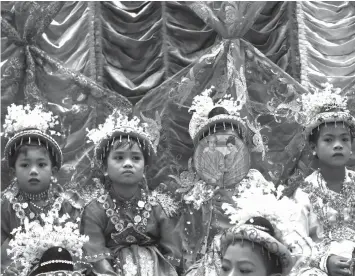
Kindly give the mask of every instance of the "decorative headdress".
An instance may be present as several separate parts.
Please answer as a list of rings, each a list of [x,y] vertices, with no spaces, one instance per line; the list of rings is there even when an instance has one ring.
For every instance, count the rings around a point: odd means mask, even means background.
[[[340,95],[341,88],[333,89],[333,84],[327,83],[323,84],[324,90],[316,90],[315,93],[311,94],[302,95],[301,102],[302,100],[302,113],[301,113],[304,118],[304,133],[305,137],[309,137],[310,134],[312,134],[312,130],[318,127],[324,123],[340,123],[348,125],[354,137],[355,135],[355,119],[350,113],[347,107],[347,96]]]
[[[289,249],[292,245],[292,241],[287,241],[287,236],[296,231],[295,224],[291,221],[297,219],[297,211],[299,208],[294,202],[287,198],[279,200],[273,194],[255,194],[251,203],[250,198],[238,198],[234,206],[224,203],[222,206],[234,226],[227,230],[226,234],[233,234],[234,239],[249,240],[250,242],[259,244],[264,247],[267,251],[274,254],[279,258],[282,269],[282,275],[288,275],[292,268],[294,261]],[[254,218],[265,218],[272,227],[260,223]]]
[[[54,165],[60,168],[63,160],[61,148],[52,136],[61,136],[61,134],[55,130],[55,126],[59,125],[58,116],[54,116],[52,112],[48,111],[45,111],[42,105],[38,105],[33,108],[29,105],[24,106],[12,104],[12,105],[8,107],[8,113],[5,118],[5,124],[3,125],[4,131],[2,135],[9,139],[5,147],[4,153],[6,161],[9,161],[9,159],[19,146],[33,142],[38,142],[38,145],[44,145],[54,158],[55,162]]]
[[[23,227],[15,228],[12,233],[14,237],[9,243],[9,248],[6,253],[17,263],[23,268],[20,272],[20,276],[27,276],[32,268],[36,261],[42,259],[38,266],[43,267],[50,265],[57,264],[56,268],[71,267],[74,263],[70,260],[66,260],[66,258],[60,258],[59,254],[51,255],[49,249],[55,247],[65,249],[70,253],[71,257],[76,258],[80,260],[82,257],[82,246],[89,240],[88,236],[80,235],[78,224],[70,221],[68,215],[64,215],[60,218],[57,212],[51,212],[46,216],[45,214],[41,214],[41,218],[45,224],[42,224],[37,220],[29,222],[28,218],[25,218]],[[36,266],[34,270],[38,269]],[[43,254],[47,251],[47,254]]]
[[[115,109],[111,115],[109,115],[105,122],[95,129],[89,130],[87,135],[89,140],[95,144],[95,159],[100,162],[104,159],[106,154],[110,147],[117,139],[121,141],[122,137],[128,137],[128,140],[135,139],[142,148],[148,150],[148,154],[152,153],[157,154],[157,147],[159,143],[161,124],[160,118],[158,113],[156,113],[156,120],[144,117],[141,112],[141,116],[144,122],[142,122],[139,118],[135,116],[130,120],[127,115],[121,113],[119,110]]]
[[[193,113],[189,126],[189,133],[195,145],[197,144],[200,139],[205,133],[206,131],[210,134],[216,131],[216,125],[221,122],[226,127],[230,126],[233,129],[237,128],[242,137],[246,137],[246,124],[240,116],[240,112],[242,108],[242,104],[229,95],[226,95],[215,103],[211,97],[214,87],[212,86],[211,88],[204,91],[199,95],[195,96],[189,111]],[[209,118],[210,113],[215,107],[220,107],[227,110],[228,114],[220,114]]]
[[[46,275],[46,273],[56,273],[61,272],[63,276],[68,274],[66,272],[73,273],[74,269],[74,263],[71,255],[69,251],[64,248],[60,247],[51,247],[43,253],[38,265],[32,271],[29,276],[42,275]]]

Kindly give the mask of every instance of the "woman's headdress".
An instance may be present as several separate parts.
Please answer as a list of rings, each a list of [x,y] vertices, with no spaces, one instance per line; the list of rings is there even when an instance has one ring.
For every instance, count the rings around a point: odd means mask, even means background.
[[[14,154],[18,147],[35,142],[46,147],[50,154],[54,157],[55,163],[53,166],[60,168],[63,161],[62,151],[59,145],[53,136],[61,136],[61,133],[56,130],[56,126],[60,126],[58,116],[56,116],[50,111],[46,111],[42,105],[38,105],[34,107],[27,105],[26,106],[13,104],[7,108],[8,112],[5,118],[5,123],[3,126],[4,130],[2,134],[5,138],[9,138],[4,151],[5,158],[8,162],[10,157]]]
[[[266,194],[264,195],[259,193],[254,195],[252,203],[248,197],[238,198],[234,206],[227,204],[223,204],[222,207],[231,220],[231,223],[235,225],[226,231],[221,240],[221,245],[223,245],[223,240],[226,235],[232,235],[235,240],[247,240],[253,243],[259,244],[269,252],[277,256],[282,268],[282,275],[288,275],[292,268],[294,260],[289,249],[292,245],[287,237],[297,230],[292,222],[293,216],[296,220],[299,207],[287,197],[279,200],[272,194]]]
[[[221,126],[225,129],[228,128],[236,131],[244,142],[251,145],[251,151],[262,152],[264,158],[265,153],[265,149],[260,132],[261,126],[255,119],[255,122],[250,121],[247,117],[241,117],[245,103],[245,98],[243,94],[237,100],[228,94],[219,99],[213,99],[214,87],[209,88],[204,91],[199,95],[195,96],[189,111],[193,113],[189,126],[189,133],[195,145],[195,147],[202,138],[216,132],[217,125]],[[224,110],[226,112],[215,112],[218,114],[213,114],[216,109]]]
[[[350,129],[354,138],[355,134],[355,118],[351,115],[350,111],[347,107],[347,103],[348,99],[347,96],[340,95],[341,88],[333,89],[333,84],[327,83],[323,85],[324,89],[322,90],[317,90],[312,94],[310,93],[302,96],[301,100],[302,106],[302,110],[301,114],[303,118],[304,124],[304,134],[307,138],[311,135],[313,130],[319,126],[324,123],[333,123],[346,124]]]
[[[204,91],[199,95],[195,96],[189,111],[193,113],[189,126],[189,133],[194,143],[197,144],[203,134],[207,131],[211,134],[215,132],[215,126],[219,123],[224,123],[225,126],[234,129],[234,128],[240,131],[241,136],[246,137],[246,131],[245,122],[240,116],[240,112],[242,108],[242,104],[229,95],[226,95],[215,103],[211,95],[213,91],[213,87]],[[221,114],[211,117],[209,115],[212,110],[217,107],[224,108],[228,114]]]
[[[15,263],[19,263],[22,268],[19,275],[22,276],[27,276],[32,269],[31,275],[37,275],[37,272],[44,272],[50,270],[71,270],[75,264],[71,258],[78,260],[82,258],[82,250],[83,246],[89,239],[88,237],[80,234],[78,224],[71,221],[68,215],[59,216],[58,212],[54,211],[46,215],[41,213],[42,224],[37,220],[31,222],[25,217],[24,225],[12,231],[13,238],[9,243],[9,247],[7,253]]]
[[[115,141],[120,140],[126,136],[128,140],[135,139],[140,146],[150,154],[157,154],[157,147],[159,143],[161,124],[159,114],[156,114],[156,120],[144,117],[141,113],[142,120],[136,116],[130,119],[128,116],[115,109],[111,115],[109,115],[105,122],[95,129],[89,130],[87,136],[89,141],[93,142],[95,145],[95,158],[100,163],[104,158],[110,147]]]

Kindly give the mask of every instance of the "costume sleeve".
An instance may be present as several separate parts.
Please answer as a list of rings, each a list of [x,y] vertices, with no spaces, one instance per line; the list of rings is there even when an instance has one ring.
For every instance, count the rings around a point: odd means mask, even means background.
[[[112,275],[116,275],[112,267],[109,262],[101,261],[103,260],[112,259],[111,251],[106,246],[105,233],[105,227],[107,227],[108,220],[104,210],[95,199],[89,205],[88,204],[84,210],[81,221],[81,233],[85,235],[89,236],[89,241],[84,245],[84,249],[85,257],[86,261],[92,263],[94,268],[94,271],[98,273]]]
[[[182,239],[181,234],[183,230],[182,226],[184,222],[178,217],[168,217],[160,205],[158,205],[156,209],[156,214],[159,224],[160,237],[159,244],[159,248],[161,252],[172,265],[176,267],[180,267],[182,259]]]
[[[7,255],[7,249],[9,248],[8,245],[11,239],[11,233],[13,225],[11,223],[11,215],[10,211],[11,205],[10,203],[7,199],[3,199],[1,203],[1,272],[3,273],[8,267],[12,262],[11,258]],[[15,220],[15,218],[12,219]]]
[[[293,198],[294,199],[296,203],[300,204],[301,208],[301,213],[299,217],[300,218],[299,223],[303,226],[303,230],[307,235],[307,236],[311,237],[313,241],[320,241],[322,235],[323,229],[318,219],[316,214],[314,213],[312,205],[309,199],[309,198],[308,194],[303,191],[299,188],[295,191]]]

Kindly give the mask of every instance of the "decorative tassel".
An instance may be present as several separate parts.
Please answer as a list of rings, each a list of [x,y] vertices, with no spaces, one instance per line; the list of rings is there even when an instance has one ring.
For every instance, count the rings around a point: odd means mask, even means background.
[[[216,131],[216,123],[214,126],[214,134]]]
[[[38,144],[40,147],[41,143],[39,137],[38,140]]]
[[[234,128],[232,123],[231,122],[231,127],[234,132]]]
[[[115,137],[114,136],[111,144],[113,146],[115,141]]]
[[[46,141],[46,148],[48,152],[48,141]]]
[[[128,134],[128,142],[130,142],[130,136]]]
[[[24,144],[23,143],[23,137],[21,137],[21,140],[20,145]]]
[[[226,129],[225,124],[225,122],[223,122],[224,131]]]
[[[122,141],[122,136],[120,134],[120,144]]]
[[[28,144],[31,144],[31,137],[29,137],[29,141]]]

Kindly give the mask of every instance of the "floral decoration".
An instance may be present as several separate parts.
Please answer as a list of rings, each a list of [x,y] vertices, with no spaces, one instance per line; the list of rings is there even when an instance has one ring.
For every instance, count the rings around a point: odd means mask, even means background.
[[[70,252],[72,256],[80,259],[83,253],[82,248],[85,243],[89,240],[89,236],[80,235],[78,224],[69,221],[70,217],[66,214],[60,217],[57,212],[49,212],[48,215],[41,214],[41,219],[43,220],[43,224],[36,220],[30,222],[28,218],[25,218],[23,226],[17,228],[12,231],[13,238],[9,243],[9,248],[6,252],[17,265],[24,268],[20,272],[19,276],[27,276],[32,267],[38,262],[46,250],[52,247],[57,246],[65,248]]]

